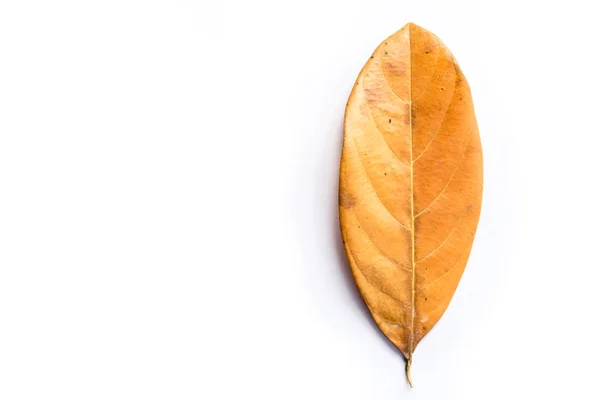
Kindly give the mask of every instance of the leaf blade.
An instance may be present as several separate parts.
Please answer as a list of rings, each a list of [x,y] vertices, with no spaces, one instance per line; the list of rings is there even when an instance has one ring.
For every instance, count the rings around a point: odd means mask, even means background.
[[[483,180],[481,146],[469,86],[450,51],[435,35],[413,24],[409,24],[386,40],[377,48],[359,75],[347,103],[344,127],[344,141],[340,171],[340,223],[351,268],[360,292],[379,327],[410,361],[417,345],[443,315],[455,291],[468,259],[479,218]]]

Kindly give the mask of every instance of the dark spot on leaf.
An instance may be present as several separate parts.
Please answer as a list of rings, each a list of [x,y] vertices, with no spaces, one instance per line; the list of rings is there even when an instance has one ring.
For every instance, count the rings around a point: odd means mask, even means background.
[[[387,176],[387,172],[386,172],[383,174]]]
[[[388,52],[386,51],[383,53],[386,55],[388,55]]]
[[[426,51],[426,54],[429,54],[429,51]]]
[[[443,91],[444,89],[445,88],[440,88],[440,91]]]
[[[389,119],[389,123],[393,122],[391,121],[393,120]]]
[[[425,298],[425,301],[429,300],[427,299],[429,298]]]
[[[345,208],[350,208],[354,206],[355,204],[355,198],[349,193],[344,189],[343,188],[340,190],[339,201],[341,206]]]

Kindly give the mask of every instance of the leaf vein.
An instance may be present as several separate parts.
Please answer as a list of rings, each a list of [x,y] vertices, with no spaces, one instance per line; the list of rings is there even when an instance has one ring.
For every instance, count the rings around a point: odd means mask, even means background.
[[[379,50],[379,68],[382,75],[383,80],[386,86],[390,91],[392,94],[396,96],[399,100],[405,104],[410,104],[410,101],[405,100],[403,99],[392,89],[387,80],[385,72],[383,68],[383,62],[381,54],[381,50]],[[409,95],[410,97],[410,92]]]
[[[428,288],[437,282],[442,279],[459,266],[461,264],[459,264],[463,257],[465,253],[469,250],[470,246],[467,246],[463,252],[461,254],[456,262],[451,268],[434,280],[425,286],[415,291],[416,292],[418,292],[424,290]]]
[[[379,128],[379,127],[372,114],[371,108],[368,100],[365,95],[365,108],[366,108],[369,115],[370,119],[373,123],[375,130],[377,130],[381,136],[384,142],[390,151],[395,157],[401,165],[405,166],[406,168],[410,168],[410,165],[402,161],[388,142],[382,131]],[[364,85],[363,83],[363,87],[364,89]],[[364,94],[364,90],[363,88],[363,92]]]
[[[371,186],[376,197],[379,202],[389,214],[393,220],[406,230],[411,231],[408,227],[398,220],[381,200],[373,183],[369,176],[365,166],[360,155],[360,152],[353,136],[352,137],[353,143],[357,153],[357,157],[363,171],[367,179]]]
[[[434,66],[432,75],[431,75],[429,80],[423,91],[417,98],[412,101],[414,103],[421,99],[427,92],[435,75],[437,67],[439,63],[440,55],[441,51],[438,51],[436,61]],[[439,44],[437,40],[436,41],[436,49],[439,49]]]
[[[421,211],[415,216],[415,219],[424,213],[436,203],[438,199],[442,196],[453,179],[455,175],[465,158],[467,152],[468,152],[469,148],[469,144],[467,144],[466,148],[461,157],[461,159],[454,170],[443,189],[442,190],[430,204]]]
[[[453,88],[453,92],[449,102],[444,112],[444,113],[442,121],[440,125],[423,150],[412,162],[414,163],[423,156],[437,137],[444,125],[445,124],[448,113],[450,106],[453,102],[454,96],[456,92],[456,80],[455,80]]]
[[[388,293],[383,291],[380,287],[377,286],[369,279],[358,265],[355,260],[352,252],[350,252],[350,257],[354,263],[357,269],[368,284],[379,292],[385,295],[395,301],[401,304],[405,304],[404,302]]]
[[[408,270],[405,266],[388,255],[381,250],[377,245],[371,238],[363,229],[364,233],[365,232],[365,236],[370,243],[376,248],[381,255],[391,261],[399,267],[403,269],[407,269]],[[360,223],[360,219],[356,213],[352,208],[351,211]]]
[[[436,248],[431,251],[425,256],[416,261],[415,264],[416,264],[422,261],[431,256],[439,250],[446,242],[452,234],[456,229],[466,214],[469,210],[470,209],[466,209],[463,213],[460,218],[456,221],[453,227],[443,240]]]

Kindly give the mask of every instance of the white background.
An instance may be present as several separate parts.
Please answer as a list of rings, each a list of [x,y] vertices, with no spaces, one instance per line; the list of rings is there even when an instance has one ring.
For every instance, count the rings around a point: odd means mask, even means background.
[[[597,363],[599,355],[597,226],[600,222],[598,168],[600,81],[598,43],[600,27],[594,1],[515,1],[279,0],[227,1],[157,0],[51,1],[4,0],[0,2],[0,399],[74,399],[457,399],[600,398]],[[336,204],[343,110],[355,78],[376,45],[410,20],[436,33],[455,54],[472,87],[485,155],[484,207],[474,249],[463,279],[446,315],[418,347],[413,364],[414,389],[407,388],[403,358],[375,328],[350,278],[339,235]]]

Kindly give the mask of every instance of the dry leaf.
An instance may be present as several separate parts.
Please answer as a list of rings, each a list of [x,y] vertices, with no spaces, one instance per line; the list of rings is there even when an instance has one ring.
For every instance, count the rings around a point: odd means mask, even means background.
[[[339,204],[341,228],[349,263],[361,294],[380,329],[407,358],[407,376],[411,385],[410,366],[416,346],[438,321],[447,308],[462,275],[470,252],[479,218],[482,192],[482,157],[480,140],[469,86],[453,56],[439,38],[419,26],[409,23],[382,43],[375,51],[359,74],[346,108],[343,149],[341,162]]]

